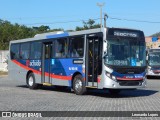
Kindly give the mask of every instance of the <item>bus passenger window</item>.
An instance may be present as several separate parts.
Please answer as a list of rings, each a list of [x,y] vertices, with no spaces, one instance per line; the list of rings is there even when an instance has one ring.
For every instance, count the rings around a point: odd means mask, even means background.
[[[41,52],[42,46],[41,42],[33,42],[32,41],[31,46],[30,59],[41,59]]]
[[[10,52],[11,55],[11,59],[19,59],[19,44],[12,44],[11,47],[11,54]]]
[[[70,38],[69,45],[69,57],[83,57],[84,47],[84,37],[82,36],[77,36],[79,37],[74,37]]]
[[[55,49],[56,53],[55,51],[55,57],[61,58],[65,58],[67,55],[67,39],[59,39],[55,41]]]
[[[74,48],[71,53],[71,57],[79,57],[79,55],[75,48]]]
[[[20,58],[23,59],[29,59],[29,55],[30,43],[22,43],[20,47]]]

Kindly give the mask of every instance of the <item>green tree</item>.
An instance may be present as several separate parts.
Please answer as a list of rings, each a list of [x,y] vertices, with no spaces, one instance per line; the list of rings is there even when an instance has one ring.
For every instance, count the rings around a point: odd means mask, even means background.
[[[39,34],[47,32],[61,31],[64,30],[60,28],[56,29],[50,29],[50,27],[49,26],[45,26],[43,25],[39,27],[28,27],[24,25],[20,25],[16,23],[15,24],[11,24],[9,21],[5,21],[0,19],[0,50],[4,50],[9,48],[9,42],[12,40],[16,40],[21,39],[34,37],[37,34]]]
[[[95,24],[95,21],[91,19],[90,18],[87,22],[83,21],[83,27],[79,27],[79,26],[76,27],[76,31],[84,30],[96,28],[100,28],[100,24]]]
[[[156,33],[150,36],[155,37],[156,37],[160,36],[160,32],[158,32]]]
[[[9,42],[12,40],[16,40],[21,39],[34,37],[36,34],[40,34],[43,33],[48,32],[63,31],[63,28],[50,29],[50,28],[51,27],[42,25],[39,27],[28,27],[24,25],[19,25],[18,23],[12,24],[8,21],[5,21],[0,19],[0,50],[4,50],[9,48]],[[83,27],[79,27],[79,26],[76,27],[76,31],[85,30],[87,29],[100,28],[100,24],[95,24],[95,21],[91,19],[90,18],[87,22],[83,21]],[[68,31],[72,31],[74,30],[70,30]]]
[[[41,25],[40,27],[33,27],[33,30],[37,33],[44,33],[50,31],[50,27],[48,26]]]
[[[9,42],[12,40],[22,39],[24,38],[33,37],[35,33],[34,33],[32,29],[27,27],[23,25],[20,25],[16,23],[17,24],[12,24],[8,21],[6,21],[0,20],[0,49],[8,49],[9,47]]]

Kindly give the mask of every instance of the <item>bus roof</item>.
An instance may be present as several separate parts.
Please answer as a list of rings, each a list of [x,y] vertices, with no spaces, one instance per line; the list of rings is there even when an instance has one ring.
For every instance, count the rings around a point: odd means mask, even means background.
[[[33,41],[37,41],[41,39],[57,38],[62,37],[72,36],[77,35],[88,34],[100,32],[104,31],[104,28],[100,29],[102,28],[98,28],[96,29],[92,29],[79,31],[69,32],[61,31],[53,32],[38,34],[36,35],[32,38],[27,38],[23,39],[15,40],[10,41],[10,43],[15,43],[24,42]]]
[[[9,42],[11,43],[17,43],[22,42],[35,41],[47,39],[52,38],[58,38],[70,36],[81,35],[85,34],[89,34],[101,32],[105,32],[106,30],[106,28],[98,28],[94,29],[91,29],[79,31],[68,32],[64,31],[51,32],[39,34],[36,35],[32,38],[28,38],[17,40],[13,40]],[[139,30],[132,29],[126,28],[107,28],[108,30],[111,29],[109,30],[113,29],[114,31],[114,29],[121,30],[126,30],[141,31]]]

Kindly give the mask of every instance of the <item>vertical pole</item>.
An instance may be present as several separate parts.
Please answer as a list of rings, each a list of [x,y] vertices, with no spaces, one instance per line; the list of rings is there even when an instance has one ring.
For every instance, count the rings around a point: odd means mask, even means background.
[[[100,14],[101,24],[101,29],[102,27],[102,6],[101,8]]]
[[[104,3],[97,3],[97,6],[101,7],[100,8],[100,25],[102,29],[102,7],[106,4]]]
[[[104,17],[104,25],[105,29],[107,26],[106,21],[108,17],[108,16],[105,12]]]

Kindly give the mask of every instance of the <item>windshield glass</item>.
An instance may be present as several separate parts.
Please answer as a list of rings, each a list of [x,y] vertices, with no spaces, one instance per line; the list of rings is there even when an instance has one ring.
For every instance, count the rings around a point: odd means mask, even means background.
[[[160,65],[160,52],[153,52],[155,53],[150,53],[149,56],[148,62],[150,66],[156,66]]]
[[[105,60],[104,60],[106,64],[117,66],[145,66],[146,64],[146,59],[145,46],[145,42],[141,42],[137,40],[132,39],[132,40],[125,39],[111,38],[109,39],[108,40],[107,49],[107,53],[104,57]]]

